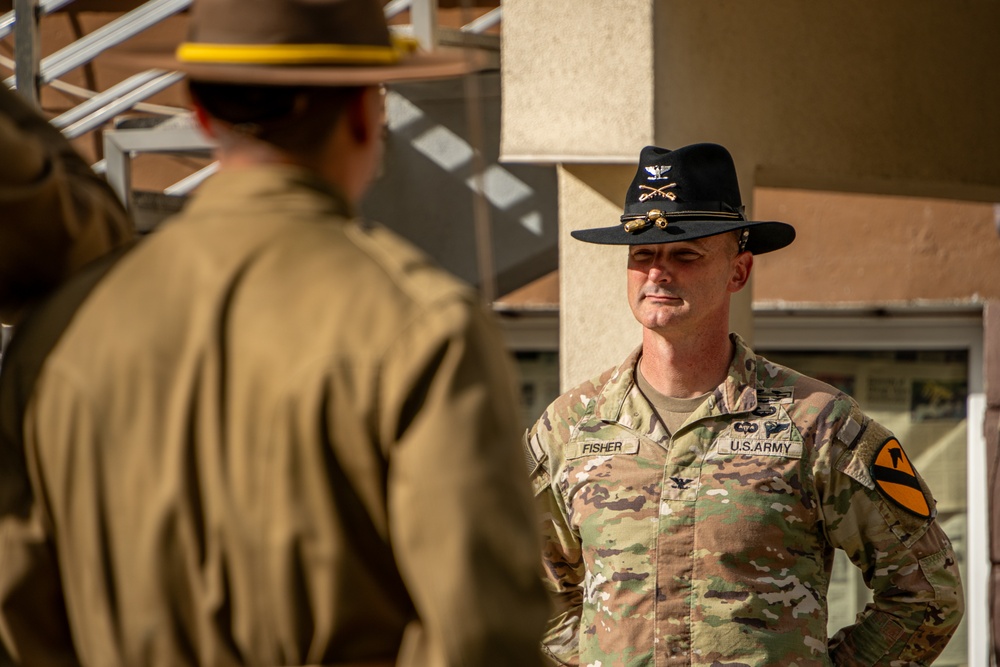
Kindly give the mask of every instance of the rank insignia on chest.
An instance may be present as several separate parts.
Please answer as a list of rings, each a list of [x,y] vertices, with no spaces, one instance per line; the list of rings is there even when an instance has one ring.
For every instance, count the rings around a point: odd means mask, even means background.
[[[673,476],[668,477],[671,487],[680,490],[686,490],[696,480],[692,478],[688,478]]]
[[[889,438],[881,446],[876,453],[870,469],[871,476],[878,490],[894,504],[920,517],[929,518],[933,515],[916,472],[896,438]]]
[[[669,506],[674,503],[680,503],[684,504],[696,502],[699,496],[699,492],[701,487],[700,470],[688,468],[677,468],[671,470],[667,470],[660,488],[661,514],[669,514],[676,510],[670,510]]]

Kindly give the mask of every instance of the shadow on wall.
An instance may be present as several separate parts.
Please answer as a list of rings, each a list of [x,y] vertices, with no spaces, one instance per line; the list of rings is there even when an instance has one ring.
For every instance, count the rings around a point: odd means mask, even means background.
[[[481,190],[486,200],[492,232],[490,239],[498,295],[502,295],[552,271],[557,267],[557,187],[554,167],[499,164],[500,106],[500,78],[497,72],[477,74],[474,84],[482,95],[477,105],[466,104],[466,80],[451,80],[390,86],[387,103],[389,129],[382,177],[372,187],[362,205],[364,217],[378,221],[410,240],[450,271],[475,286],[480,282],[474,214],[474,196]],[[473,139],[469,121],[469,112],[477,112],[481,120],[481,140]],[[474,145],[481,143],[483,174],[479,181],[475,177]]]

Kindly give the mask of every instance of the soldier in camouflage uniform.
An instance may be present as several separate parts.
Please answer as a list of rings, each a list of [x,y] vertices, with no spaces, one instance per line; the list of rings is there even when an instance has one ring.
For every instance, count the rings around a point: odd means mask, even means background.
[[[892,433],[865,415],[852,398],[823,383],[767,361],[728,331],[729,299],[749,278],[754,255],[782,248],[794,240],[794,230],[786,223],[746,221],[731,158],[722,146],[702,144],[669,151],[649,146],[641,152],[639,170],[628,192],[623,226],[574,232],[575,237],[588,242],[630,245],[628,291],[633,312],[644,328],[643,344],[619,366],[559,397],[525,436],[532,481],[543,516],[545,573],[558,607],[543,643],[554,663],[594,667],[692,665],[810,666],[815,665],[927,665],[941,652],[963,615],[963,598],[957,562],[949,540],[935,521],[934,500]],[[827,637],[827,594],[835,548],[842,549],[863,574],[875,597],[853,625]]]

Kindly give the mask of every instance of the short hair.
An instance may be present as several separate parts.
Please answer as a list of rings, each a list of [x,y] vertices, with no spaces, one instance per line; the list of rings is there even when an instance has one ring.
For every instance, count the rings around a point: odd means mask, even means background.
[[[295,155],[309,156],[319,149],[349,104],[365,88],[361,87],[323,87],[258,85],[189,81],[190,93],[210,116],[231,125],[239,132],[250,135]]]

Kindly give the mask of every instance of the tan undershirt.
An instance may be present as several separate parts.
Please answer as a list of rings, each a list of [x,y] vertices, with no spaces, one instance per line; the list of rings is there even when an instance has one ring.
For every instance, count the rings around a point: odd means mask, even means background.
[[[687,419],[708,397],[712,392],[691,398],[676,398],[664,395],[653,388],[642,374],[640,368],[640,364],[636,365],[636,381],[640,390],[650,403],[659,417],[664,423],[669,434],[673,434],[684,424]]]

